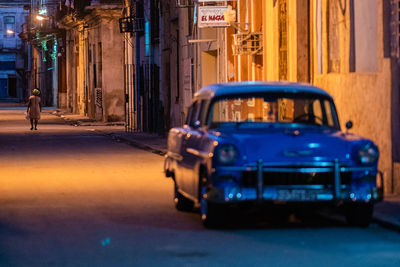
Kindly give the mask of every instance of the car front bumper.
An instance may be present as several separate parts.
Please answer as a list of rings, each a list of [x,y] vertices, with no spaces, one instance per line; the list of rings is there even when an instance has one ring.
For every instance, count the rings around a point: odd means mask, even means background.
[[[243,166],[225,166],[216,168],[213,175],[218,178],[218,175],[226,175],[228,173],[257,172],[257,181],[256,185],[250,187],[241,185],[241,183],[233,180],[210,185],[207,197],[208,201],[223,203],[233,203],[250,201],[267,202],[281,201],[282,202],[322,202],[338,204],[345,202],[380,202],[383,198],[383,175],[373,166],[351,167],[345,166],[337,160],[330,162],[301,163],[285,164],[267,164],[260,161],[253,165]],[[331,184],[310,184],[298,185],[294,184],[276,185],[265,185],[263,176],[265,172],[294,173],[333,173],[334,178]],[[357,174],[357,178],[352,180],[352,182],[347,184],[341,184],[341,173],[352,173]],[[377,182],[377,178],[380,186],[376,186]]]

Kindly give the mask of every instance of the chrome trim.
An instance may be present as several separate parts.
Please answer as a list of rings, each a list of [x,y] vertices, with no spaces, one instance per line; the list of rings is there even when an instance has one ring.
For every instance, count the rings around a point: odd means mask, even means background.
[[[363,171],[377,171],[375,167],[371,166],[366,166],[364,167],[340,167],[340,171],[342,172],[346,172]]]
[[[335,159],[334,162],[334,191],[333,189],[334,197],[334,201],[337,201],[340,195],[340,191],[341,191],[340,187],[341,183],[340,174],[339,160],[337,159]]]
[[[211,158],[212,156],[212,154],[205,153],[194,149],[192,148],[188,148],[185,150],[189,153],[202,158],[207,159]]]
[[[330,162],[303,163],[264,163],[263,161],[263,171],[296,172],[302,172],[307,173],[318,172],[333,172],[334,170],[335,164]],[[249,165],[237,166],[222,166],[214,168],[218,171],[257,171],[258,169],[257,164],[247,164]],[[373,166],[353,167],[340,167],[340,162],[338,162],[340,172],[368,171],[374,172],[377,169]],[[298,168],[293,168],[293,166],[302,166]]]
[[[263,198],[263,163],[262,159],[259,159],[257,163],[257,197],[258,201],[261,201]]]
[[[271,172],[277,172],[294,173],[320,173],[331,172],[331,168],[280,168],[266,167],[268,168],[263,168],[264,171]]]
[[[167,157],[168,157],[172,158],[178,161],[182,161],[183,157],[180,155],[176,153],[170,152],[167,153]]]

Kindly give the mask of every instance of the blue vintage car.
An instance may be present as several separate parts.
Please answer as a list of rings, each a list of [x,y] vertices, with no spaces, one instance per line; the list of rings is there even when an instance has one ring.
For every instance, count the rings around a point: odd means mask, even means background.
[[[346,133],[341,130],[333,99],[328,93],[314,86],[298,83],[241,82],[211,85],[200,90],[194,97],[192,104],[188,110],[185,126],[171,129],[168,136],[168,152],[165,159],[165,174],[174,180],[174,200],[178,210],[192,210],[195,205],[200,206],[201,218],[206,227],[220,226],[223,221],[223,214],[230,206],[244,203],[254,205],[281,203],[306,205],[316,204],[343,208],[348,223],[359,226],[368,226],[372,217],[374,203],[383,199],[383,178],[377,167],[379,152],[377,147],[372,141],[347,132],[352,126],[350,121],[346,125]]]

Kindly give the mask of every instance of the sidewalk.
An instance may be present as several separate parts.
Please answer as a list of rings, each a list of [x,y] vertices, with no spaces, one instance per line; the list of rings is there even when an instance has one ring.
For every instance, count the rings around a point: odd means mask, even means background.
[[[109,136],[119,142],[123,142],[135,147],[146,150],[159,155],[165,155],[167,151],[167,138],[154,134],[138,132],[125,132],[123,127],[111,127],[109,126],[121,125],[121,123],[108,123],[96,122],[80,115],[63,114],[59,113],[55,115],[63,117],[66,122],[76,126],[97,126],[96,131],[108,136]],[[385,196],[384,201],[375,205],[374,216],[373,218],[374,222],[384,227],[392,229],[400,232],[400,196]]]
[[[167,151],[167,138],[154,134],[139,132],[125,132],[124,122],[116,122],[106,123],[93,120],[87,117],[82,115],[70,114],[60,110],[57,110],[52,114],[63,118],[66,123],[75,126],[89,126],[94,128],[98,132],[104,135],[110,136],[110,137],[119,142],[123,142],[135,147],[149,151],[153,153],[161,155],[165,155]]]

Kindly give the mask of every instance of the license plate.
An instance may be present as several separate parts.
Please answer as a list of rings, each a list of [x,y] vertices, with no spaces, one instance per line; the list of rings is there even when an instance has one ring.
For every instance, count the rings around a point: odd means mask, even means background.
[[[318,194],[318,193],[311,190],[297,189],[279,189],[277,193],[277,198],[278,200],[287,201],[313,201],[317,200]]]

